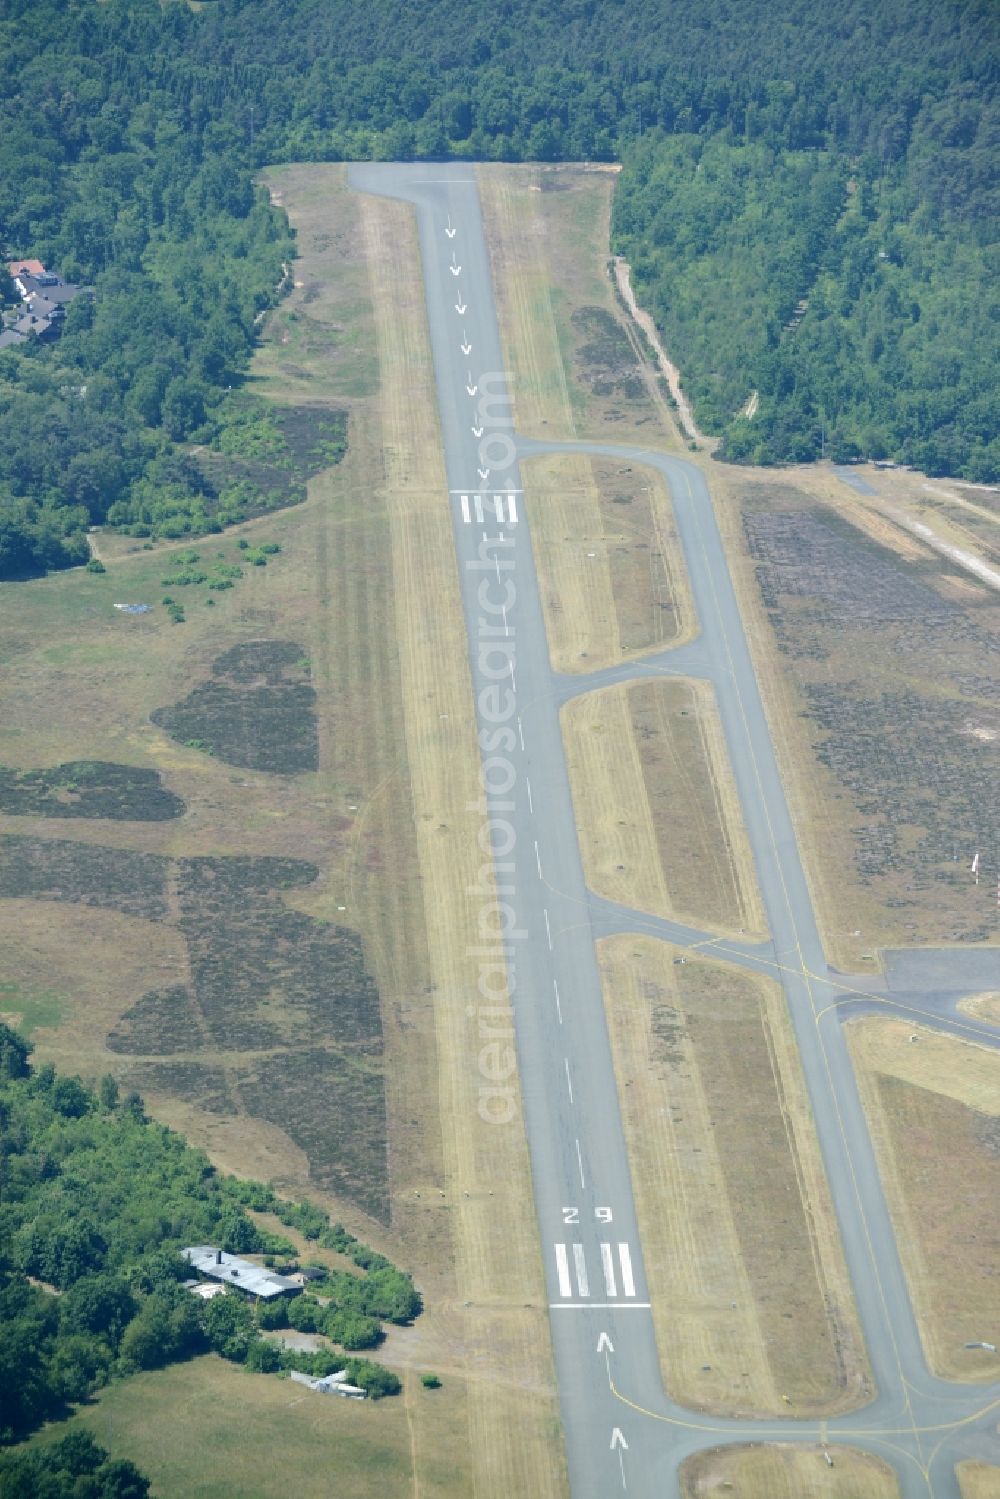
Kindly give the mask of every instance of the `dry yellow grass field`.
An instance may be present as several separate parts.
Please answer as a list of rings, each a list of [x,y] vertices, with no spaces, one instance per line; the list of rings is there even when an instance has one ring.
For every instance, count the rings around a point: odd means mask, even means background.
[[[609,272],[611,202],[617,170],[605,166],[480,165],[477,170],[498,305],[506,369],[512,375],[515,413],[520,434],[539,438],[582,435],[616,441],[642,440],[652,446],[678,446],[676,428],[662,384],[646,355],[632,319],[619,307]]]
[[[1000,1025],[1000,992],[990,991],[966,998],[959,1001],[958,1008],[964,1013],[978,1020],[995,1025]]]
[[[1000,1261],[1000,1228],[995,1207],[1000,1197],[1000,1057],[992,1050],[896,1020],[868,1018],[850,1023],[847,1032],[899,1245],[929,1364],[938,1374],[952,1379],[986,1380],[1000,1377],[1000,1358],[993,1352],[963,1346],[968,1342],[995,1341],[997,1265]]]
[[[858,1450],[834,1446],[830,1451],[834,1466],[828,1466],[821,1447],[773,1445],[721,1448],[699,1454],[687,1460],[682,1469],[684,1499],[701,1499],[730,1491],[744,1499],[898,1499],[899,1487],[892,1470],[877,1458]]]
[[[720,1413],[826,1413],[860,1404],[870,1390],[870,1381],[790,1024],[778,985],[705,958],[688,956],[651,938],[621,936],[598,943],[613,1051],[664,1379],[675,1399]]]
[[[679,678],[611,687],[571,700],[562,711],[563,730],[581,847],[588,883],[600,894],[629,906],[725,932],[764,935],[765,919],[713,694],[709,684]]]
[[[186,955],[176,929],[82,906],[0,900],[0,939],[21,981],[0,991],[0,1011],[31,1017],[39,1056],[90,1076],[113,1070],[127,1087],[138,1078],[152,1113],[179,1127],[222,1168],[276,1181],[281,1189],[318,1198],[356,1233],[414,1272],[428,1309],[415,1327],[394,1334],[385,1356],[398,1368],[433,1368],[449,1381],[449,1408],[463,1435],[450,1449],[455,1492],[562,1494],[565,1484],[538,1247],[520,1114],[501,1129],[476,1116],[479,1037],[464,1004],[477,976],[467,957],[478,911],[464,897],[475,834],[464,805],[475,793],[478,760],[449,525],[415,231],[406,208],[349,194],[343,166],[271,170],[266,181],[298,229],[297,287],[272,317],[250,381],[259,395],[291,404],[334,403],[350,412],[349,451],[342,464],[311,481],[306,503],[241,526],[238,535],[280,542],[281,553],[207,608],[189,601],[185,626],[169,626],[161,611],[128,621],[110,609],[111,599],[158,599],[174,545],[132,551],[122,537],[108,547],[105,577],[76,572],[19,587],[0,609],[0,652],[18,668],[0,718],[0,761],[23,768],[90,756],[159,769],[189,810],[173,823],[103,823],[0,816],[0,831],[171,855],[278,855],[309,859],[322,871],[315,884],[286,893],[287,905],[358,930],[382,1000],[390,1224],[375,1223],[350,1201],[315,1191],[303,1151],[283,1129],[243,1108],[226,1115],[148,1078],[148,1059],[108,1052],[105,1037],[141,992],[186,979]],[[212,660],[229,645],[263,637],[299,642],[316,691],[320,769],[290,777],[241,770],[169,738],[148,716],[210,675]],[[418,1400],[408,1416],[414,1486],[433,1469],[435,1438]],[[201,1049],[197,1065],[228,1079],[247,1057]],[[230,534],[196,545],[235,548]]]
[[[695,632],[694,613],[668,491],[658,473],[611,460],[564,454],[538,457],[524,463],[522,469],[552,666],[562,672],[589,672],[639,654],[683,642]]]
[[[966,1461],[956,1465],[959,1479],[962,1499],[997,1499],[1000,1494],[1000,1468],[975,1461]]]

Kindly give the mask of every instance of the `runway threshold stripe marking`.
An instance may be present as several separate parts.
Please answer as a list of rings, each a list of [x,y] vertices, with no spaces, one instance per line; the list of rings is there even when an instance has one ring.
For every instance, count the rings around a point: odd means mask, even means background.
[[[576,1309],[597,1310],[601,1309],[614,1310],[628,1310],[651,1309],[651,1303],[634,1301],[625,1303],[617,1301],[613,1302],[599,1303],[588,1300],[579,1302],[573,1301],[563,1301],[549,1304],[549,1309]]]
[[[612,1247],[609,1243],[601,1242],[600,1248],[606,1291],[608,1297],[616,1297],[618,1293],[615,1276],[614,1262]]]
[[[567,1298],[572,1295],[572,1286],[570,1276],[566,1246],[561,1243],[556,1243],[555,1250],[560,1295]]]
[[[512,524],[516,524],[518,519],[517,514],[515,498],[513,494],[509,494],[508,497],[510,516],[510,521]]]
[[[481,494],[475,494],[473,498],[475,509],[476,522],[483,524],[484,518],[482,500]]]
[[[573,1244],[573,1253],[576,1275],[580,1296],[584,1298],[589,1297],[589,1285],[583,1244]]]
[[[469,504],[469,499],[467,494],[461,494],[461,503],[463,522],[467,524],[471,523],[470,509]]]
[[[624,1292],[627,1297],[635,1297],[636,1290],[629,1247],[628,1243],[620,1242],[618,1246]]]

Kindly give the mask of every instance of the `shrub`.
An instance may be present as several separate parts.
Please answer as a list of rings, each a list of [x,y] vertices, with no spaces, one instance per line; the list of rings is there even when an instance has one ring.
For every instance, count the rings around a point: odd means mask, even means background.
[[[346,1365],[348,1381],[366,1391],[370,1398],[375,1399],[399,1393],[401,1386],[397,1376],[382,1366],[367,1360],[350,1359]]]
[[[321,1309],[316,1301],[303,1295],[295,1298],[288,1306],[288,1324],[297,1331],[308,1333],[315,1333],[320,1329]]]
[[[329,1337],[349,1352],[359,1351],[377,1346],[383,1339],[382,1328],[377,1320],[357,1312],[338,1308],[328,1312],[323,1323],[324,1330]]]
[[[266,1302],[261,1306],[258,1315],[259,1326],[264,1330],[280,1330],[289,1327],[288,1305],[284,1297],[276,1297],[272,1301]]]
[[[281,1365],[281,1352],[274,1344],[264,1339],[258,1338],[251,1341],[247,1349],[246,1360],[246,1367],[250,1372],[271,1373],[278,1371]]]

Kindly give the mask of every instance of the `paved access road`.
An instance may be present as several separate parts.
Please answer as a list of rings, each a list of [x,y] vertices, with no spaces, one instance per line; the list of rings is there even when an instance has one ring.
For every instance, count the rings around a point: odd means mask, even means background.
[[[1000,1459],[994,1430],[1000,1409],[1000,1388],[948,1385],[927,1371],[839,1019],[844,1000],[860,998],[858,986],[827,968],[722,543],[703,476],[692,464],[632,447],[518,440],[512,425],[476,180],[467,165],[352,165],[353,188],[406,200],[416,208],[473,690],[476,696],[487,810],[515,1017],[519,1070],[548,1293],[567,1456],[574,1499],[615,1494],[679,1496],[678,1464],[692,1452],[721,1442],[800,1439],[861,1444],[895,1464],[904,1499],[956,1499],[955,1458],[970,1451]],[[729,960],[779,974],[788,999],[878,1393],[864,1410],[823,1423],[712,1418],[678,1407],[663,1390],[593,938],[612,930],[653,930],[689,946],[708,935],[621,909],[593,897],[585,885],[558,718],[560,702],[603,682],[647,675],[650,671],[702,676],[714,685],[769,919],[770,943],[715,949]],[[558,450],[600,452],[658,469],[669,482],[702,633],[694,644],[579,681],[552,673],[516,458]],[[914,995],[913,1006],[947,1026],[952,1019],[934,990]],[[909,991],[896,991],[892,1002],[907,1005]]]

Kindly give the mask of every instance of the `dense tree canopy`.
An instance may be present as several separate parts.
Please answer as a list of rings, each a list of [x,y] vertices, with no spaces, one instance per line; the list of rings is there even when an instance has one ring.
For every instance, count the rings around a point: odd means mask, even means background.
[[[96,1092],[47,1065],[32,1069],[28,1043],[0,1023],[0,1443],[14,1441],[110,1380],[212,1349],[259,1372],[299,1366],[321,1374],[344,1365],[343,1355],[327,1349],[306,1357],[280,1350],[262,1337],[262,1329],[287,1325],[296,1303],[258,1310],[236,1290],[204,1303],[183,1288],[192,1271],[177,1251],[189,1244],[216,1243],[231,1253],[295,1255],[291,1243],[260,1229],[245,1209],[265,1210],[352,1260],[362,1273],[332,1272],[318,1285],[319,1298],[303,1298],[306,1319],[350,1353],[381,1341],[381,1322],[407,1323],[421,1311],[421,1300],[410,1278],[311,1204],[282,1201],[265,1185],[217,1175],[205,1156],[167,1128],[147,1119],[136,1094],[120,1100],[113,1078],[105,1078]],[[374,1394],[391,1393],[394,1377],[361,1360],[356,1373]],[[0,1498],[12,1490],[5,1486],[0,1466]]]
[[[85,1499],[145,1499],[149,1492],[149,1483],[131,1462],[113,1459],[85,1430],[75,1430],[57,1442],[36,1450],[0,1458],[0,1499]]]
[[[666,325],[707,422],[726,433],[726,452],[760,460],[812,455],[827,425],[845,451],[888,447],[929,465],[987,477],[997,472],[995,411],[981,391],[992,348],[982,285],[996,272],[997,16],[993,0],[852,0],[834,7],[807,0],[775,7],[766,0],[500,0],[359,6],[346,0],[216,0],[197,8],[155,0],[7,0],[0,23],[0,240],[9,253],[37,256],[96,293],[72,304],[60,343],[0,353],[0,578],[85,560],[85,526],[107,520],[143,535],[196,533],[236,518],[247,496],[218,493],[210,473],[177,446],[219,437],[261,313],[277,294],[291,247],[286,224],[253,183],[253,170],[269,160],[454,157],[496,159],[622,158],[626,167],[617,219],[619,239],[640,262],[642,287]],[[761,399],[758,423],[746,432],[733,424],[750,375]],[[737,312],[725,329],[716,280],[731,271]],[[804,297],[810,303],[791,339],[780,332]]]
[[[831,151],[798,151],[691,136],[646,139],[630,153],[616,199],[615,238],[633,262],[639,295],[650,306],[682,371],[701,425],[724,436],[723,455],[741,461],[764,462],[894,457],[935,474],[952,473],[976,480],[1000,479],[1000,287],[997,248],[990,240],[995,196],[984,168],[979,191],[969,188],[958,216],[950,192],[938,178],[918,182],[925,149],[918,133],[907,159],[889,168],[869,152],[856,159]],[[753,419],[741,415],[756,390]]]

